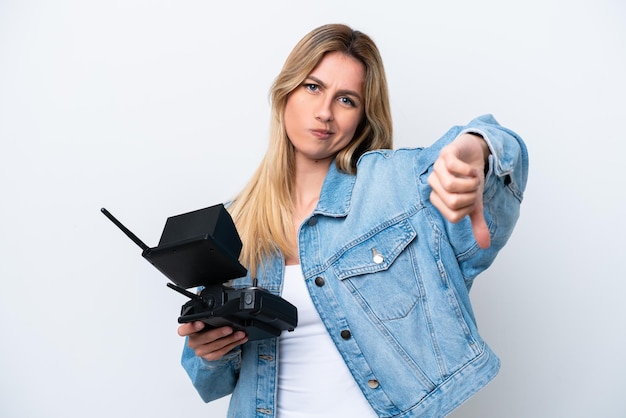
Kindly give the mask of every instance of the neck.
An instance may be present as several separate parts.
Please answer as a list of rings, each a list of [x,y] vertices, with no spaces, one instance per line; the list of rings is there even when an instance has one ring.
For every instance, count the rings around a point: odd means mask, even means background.
[[[293,202],[293,232],[294,242],[297,247],[297,230],[305,218],[311,214],[318,202],[322,186],[332,160],[308,161],[300,161],[296,157]],[[288,265],[295,264],[299,264],[299,260],[296,247],[296,256],[286,256],[285,263]]]
[[[317,203],[323,183],[327,174],[330,164],[332,160],[297,162],[295,167],[294,198],[294,208],[296,213],[307,214],[311,212]]]

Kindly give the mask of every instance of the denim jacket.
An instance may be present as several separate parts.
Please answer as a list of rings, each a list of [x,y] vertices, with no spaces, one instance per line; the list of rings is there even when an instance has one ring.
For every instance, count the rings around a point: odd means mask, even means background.
[[[463,127],[454,127],[429,148],[372,151],[363,155],[358,162],[356,176],[340,172],[332,163],[325,180],[317,207],[299,228],[298,240],[301,265],[308,290],[324,324],[362,392],[376,413],[382,417],[438,417],[446,415],[490,381],[497,374],[500,362],[478,333],[469,297],[469,290],[475,277],[490,265],[513,231],[527,179],[528,159],[525,145],[516,134],[498,124],[492,116],[485,114]],[[185,346],[182,363],[203,400],[207,402],[232,393],[228,417],[275,417],[277,389],[278,340],[271,338],[247,343],[217,361],[205,361]],[[491,237],[491,248],[481,249],[475,244],[469,218],[454,224],[445,220],[429,201],[430,188],[427,179],[441,148],[464,132],[478,133],[486,140],[491,152],[484,190],[484,210]],[[285,259],[278,253],[259,270],[258,284],[276,295],[281,293]],[[252,280],[247,276],[234,281],[235,288],[249,286]]]

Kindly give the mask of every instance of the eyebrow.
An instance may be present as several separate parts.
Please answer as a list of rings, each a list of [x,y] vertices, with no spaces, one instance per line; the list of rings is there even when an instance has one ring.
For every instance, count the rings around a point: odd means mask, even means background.
[[[360,94],[353,90],[345,89],[343,89],[338,91],[339,94],[346,95],[350,95],[356,97],[359,101],[363,102],[363,100]],[[306,78],[311,80],[325,88],[327,87],[325,83],[321,80],[314,76],[310,75]]]

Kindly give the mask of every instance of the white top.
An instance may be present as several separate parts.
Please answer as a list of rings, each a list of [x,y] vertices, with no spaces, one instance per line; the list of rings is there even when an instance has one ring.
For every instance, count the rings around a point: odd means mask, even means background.
[[[377,416],[360,390],[323,324],[312,302],[299,264],[286,266],[282,297],[298,308],[298,324],[293,332],[283,332],[279,339],[278,390],[277,416],[281,418],[310,418],[314,417],[337,418],[357,417],[364,418]]]

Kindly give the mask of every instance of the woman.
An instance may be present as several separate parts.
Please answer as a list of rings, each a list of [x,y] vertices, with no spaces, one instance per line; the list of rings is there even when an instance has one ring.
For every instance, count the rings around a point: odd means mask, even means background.
[[[244,334],[225,327],[204,331],[203,322],[181,325],[179,335],[187,337],[182,363],[205,402],[231,394],[229,417],[369,417],[444,416],[496,376],[500,362],[477,332],[468,294],[474,277],[489,266],[514,229],[527,176],[527,154],[522,140],[488,116],[477,118],[464,127],[454,127],[430,148],[392,151],[392,127],[385,74],[379,52],[369,37],[344,25],[325,25],[310,32],[293,48],[272,88],[272,117],[269,149],[251,181],[229,208],[243,242],[241,261],[249,270],[248,276],[232,282],[235,287],[248,287],[255,276],[261,286],[298,306],[299,327],[276,338],[248,342]]]

